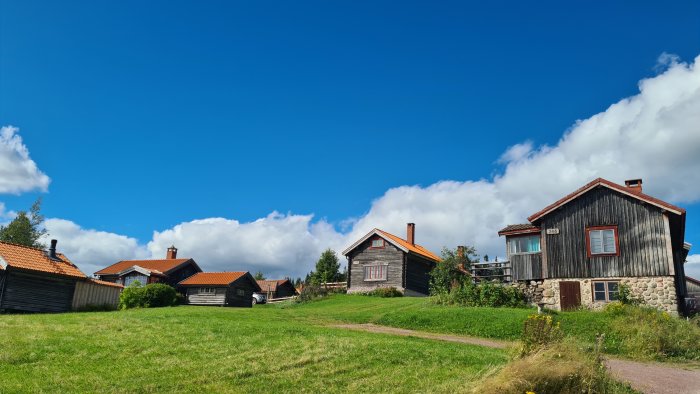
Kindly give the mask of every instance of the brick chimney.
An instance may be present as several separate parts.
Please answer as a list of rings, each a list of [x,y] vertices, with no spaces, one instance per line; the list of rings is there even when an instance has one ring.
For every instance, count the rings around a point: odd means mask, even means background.
[[[413,223],[408,223],[407,226],[407,242],[411,244],[411,245],[415,245],[415,224]]]
[[[167,259],[176,259],[177,253],[177,248],[173,247],[175,246],[173,245],[167,249],[166,258]]]
[[[642,191],[642,179],[632,179],[630,180],[626,180],[625,183],[626,187],[631,191],[637,193],[641,193]]]

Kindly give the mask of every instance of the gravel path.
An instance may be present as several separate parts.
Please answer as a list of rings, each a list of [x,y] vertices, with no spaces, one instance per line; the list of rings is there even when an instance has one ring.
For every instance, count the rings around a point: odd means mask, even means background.
[[[615,359],[607,359],[606,364],[611,374],[619,380],[628,382],[634,389],[647,394],[700,394],[700,370],[656,363],[646,363]],[[423,332],[371,324],[339,324],[332,327],[378,333],[389,334],[477,345],[495,348],[504,348],[510,345],[510,342],[491,340],[481,338]]]

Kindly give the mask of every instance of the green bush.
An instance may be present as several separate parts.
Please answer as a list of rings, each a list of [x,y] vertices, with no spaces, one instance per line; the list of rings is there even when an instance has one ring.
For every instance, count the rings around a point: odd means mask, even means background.
[[[468,282],[457,286],[452,287],[449,291],[433,291],[432,301],[437,304],[446,305],[474,306],[483,307],[526,307],[526,298],[522,291],[513,286],[504,285],[499,283],[485,282],[475,284]]]
[[[552,316],[547,314],[535,314],[528,317],[523,326],[523,334],[521,338],[521,346],[522,344],[521,354],[526,355],[538,349],[560,341],[563,337],[559,322],[555,322]]]
[[[318,285],[312,284],[308,284],[302,288],[302,290],[299,295],[295,299],[295,303],[304,303],[309,302],[316,299],[327,296],[329,293],[328,289]]]
[[[618,301],[623,304],[628,305],[641,305],[643,300],[633,295],[632,291],[629,285],[621,282],[618,286]]]
[[[177,294],[174,288],[168,285],[160,283],[150,284],[143,286],[137,281],[121,291],[119,307],[121,309],[162,307],[176,305],[178,301]]]
[[[393,287],[381,287],[372,291],[362,294],[369,296],[379,297],[386,298],[403,297],[403,293],[398,290],[397,288]]]

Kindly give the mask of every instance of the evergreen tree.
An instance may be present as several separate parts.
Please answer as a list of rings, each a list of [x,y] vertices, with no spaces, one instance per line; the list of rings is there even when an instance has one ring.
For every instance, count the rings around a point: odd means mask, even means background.
[[[23,211],[19,211],[16,217],[6,226],[0,226],[0,241],[9,242],[36,248],[46,249],[46,245],[38,241],[48,232],[42,226],[45,217],[40,213],[41,203],[41,197],[32,204],[29,212]]]
[[[328,249],[322,253],[316,265],[316,270],[311,273],[311,281],[315,284],[320,284],[337,281],[340,275],[339,268],[340,270],[340,264],[335,252],[331,249]]]
[[[260,271],[259,271],[255,273],[254,278],[256,280],[264,280],[266,279],[264,274]]]

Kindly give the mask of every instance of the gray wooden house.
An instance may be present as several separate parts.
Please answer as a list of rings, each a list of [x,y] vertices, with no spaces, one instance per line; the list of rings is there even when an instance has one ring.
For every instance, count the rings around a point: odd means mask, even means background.
[[[683,265],[690,246],[684,240],[686,213],[684,209],[642,193],[641,179],[627,181],[624,186],[598,178],[529,217],[526,224],[510,225],[499,231],[499,235],[506,236],[506,248],[514,282],[520,283],[536,302],[542,302],[553,309],[570,309],[582,306],[596,308],[617,299],[620,283],[626,283],[635,295],[643,299],[646,304],[674,313],[683,311],[687,292]]]
[[[86,275],[79,270],[65,255],[56,252],[57,241],[52,239],[49,251],[4,242],[0,242],[0,311],[19,312],[65,312],[71,310],[76,284],[87,280]]]
[[[203,271],[192,258],[177,258],[177,248],[172,246],[166,250],[166,259],[136,260],[123,260],[95,272],[95,276],[99,279],[104,281],[116,283],[126,286],[137,281],[143,285],[154,283],[164,283],[174,287],[181,281],[197,273]]]
[[[368,292],[381,287],[395,287],[406,295],[413,296],[423,296],[429,294],[430,272],[441,259],[425,248],[415,243],[415,224],[408,223],[406,240],[379,229],[374,229],[347,248],[343,253],[346,257],[348,262],[348,280],[347,285],[348,293],[359,292]]]
[[[253,293],[262,291],[257,282],[249,272],[200,272],[182,281],[178,285],[185,290],[187,304],[196,305],[228,306],[245,307],[252,307],[252,303]]]

